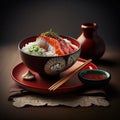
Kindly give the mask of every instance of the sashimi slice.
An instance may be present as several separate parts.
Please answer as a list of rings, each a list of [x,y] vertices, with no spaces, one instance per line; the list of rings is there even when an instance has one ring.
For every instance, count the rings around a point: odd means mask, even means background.
[[[69,52],[70,54],[69,49],[64,41],[60,40],[60,43],[59,41],[62,51],[63,49],[64,54],[69,54]]]
[[[64,55],[64,54],[63,50],[62,50],[59,42],[54,38],[49,37],[42,34],[41,37],[41,38],[45,39],[49,44],[51,44],[54,48],[55,46],[56,54],[60,55]]]

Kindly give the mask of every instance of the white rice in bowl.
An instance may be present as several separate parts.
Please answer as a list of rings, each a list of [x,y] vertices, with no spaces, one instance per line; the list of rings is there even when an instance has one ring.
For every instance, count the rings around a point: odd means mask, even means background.
[[[54,40],[53,43],[49,43],[52,41],[46,40],[40,36],[41,37],[37,37],[36,40],[36,41],[28,43],[29,44],[25,44],[25,45],[22,49],[23,52],[31,55],[38,56],[57,56],[61,55],[60,52],[62,52],[62,56],[64,54],[66,54],[65,48],[66,50],[67,48],[67,54],[71,53],[71,52],[73,52],[73,51],[78,49],[78,47],[70,42],[70,41],[66,39],[58,40],[52,39]],[[53,38],[49,38],[50,40]],[[70,49],[72,49],[72,51],[71,51]],[[60,43],[61,42],[63,43]]]
[[[24,48],[23,46],[21,50],[25,53],[36,56],[57,56],[57,54],[56,54],[54,49],[49,43],[48,49],[49,50],[47,50],[43,48],[39,47],[39,43],[38,45],[39,41],[34,41],[36,42],[31,42],[27,44],[25,44]]]

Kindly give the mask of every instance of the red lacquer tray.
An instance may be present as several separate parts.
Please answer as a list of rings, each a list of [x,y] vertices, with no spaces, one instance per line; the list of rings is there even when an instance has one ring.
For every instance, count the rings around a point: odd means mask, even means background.
[[[61,76],[53,78],[52,77],[48,79],[47,78],[43,78],[37,73],[33,71],[31,71],[31,72],[36,75],[35,76],[36,80],[34,81],[27,81],[22,78],[22,75],[29,70],[26,66],[22,63],[17,64],[13,69],[11,75],[13,80],[14,80],[21,86],[25,89],[29,91],[30,91],[43,94],[61,93],[64,93],[76,90],[82,87],[83,85],[79,79],[77,74],[73,76],[70,80],[61,86],[53,92],[54,91],[49,91],[48,89],[53,83],[57,81],[57,79],[59,79],[65,76],[71,72],[80,65],[84,63],[87,60],[81,59],[79,58],[75,64],[70,68],[64,72],[59,75]],[[89,63],[87,66],[82,69],[82,70],[91,69],[98,69],[97,66],[92,63]]]

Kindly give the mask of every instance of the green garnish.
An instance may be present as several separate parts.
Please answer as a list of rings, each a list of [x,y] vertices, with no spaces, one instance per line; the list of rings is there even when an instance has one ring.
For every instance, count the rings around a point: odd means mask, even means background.
[[[40,55],[44,54],[43,53],[42,50],[41,52],[38,45],[33,45],[29,48],[29,52],[35,52]]]
[[[49,35],[50,35],[54,37],[54,38],[58,37],[58,34],[52,31],[52,29],[50,29],[50,30],[40,34]]]
[[[50,29],[50,30],[43,33],[40,34],[49,35],[52,33],[52,29]]]
[[[34,45],[33,48],[33,50],[37,52],[39,49],[37,45]]]
[[[40,55],[42,55],[44,53],[41,51],[36,52]]]
[[[53,36],[56,38],[58,37],[58,34],[54,32]]]
[[[30,47],[29,51],[31,52],[35,51],[36,53],[39,49],[38,45],[34,45]]]
[[[30,47],[29,52],[33,52],[33,48],[32,50]]]
[[[50,29],[49,31],[50,35],[52,33],[52,29]]]

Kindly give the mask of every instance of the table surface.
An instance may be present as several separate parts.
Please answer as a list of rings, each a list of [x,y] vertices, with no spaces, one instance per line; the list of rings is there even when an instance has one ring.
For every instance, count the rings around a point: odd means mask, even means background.
[[[120,101],[119,97],[115,97],[111,99],[111,105],[108,107],[100,107],[94,106],[86,108],[79,107],[73,108],[63,106],[53,107],[49,107],[45,106],[41,107],[34,107],[16,108],[13,105],[12,107],[12,102],[8,101],[8,99],[9,89],[13,82],[15,82],[11,79],[11,75],[10,75],[13,68],[17,63],[21,62],[21,59],[19,55],[19,52],[16,45],[6,45],[0,47],[0,56],[1,60],[0,69],[0,116],[1,120],[13,119],[16,120],[26,120],[24,119],[31,120],[35,120],[40,119],[44,120],[49,119],[49,120],[60,119],[62,120],[67,119],[74,119],[92,120],[90,119],[98,120],[102,119],[103,120],[105,119],[114,120],[120,119]],[[119,55],[120,49],[112,48],[107,47],[105,53],[101,59],[96,63],[95,64],[99,67],[97,68],[105,70],[111,73],[112,77],[110,83],[111,84],[113,85],[118,92],[119,94],[120,88],[120,81],[119,77],[120,65],[120,53]]]

